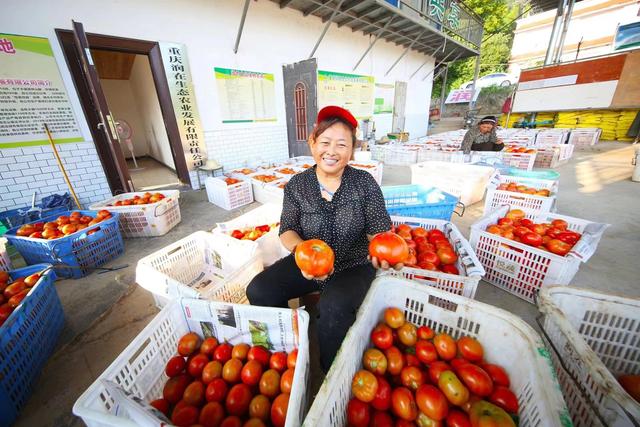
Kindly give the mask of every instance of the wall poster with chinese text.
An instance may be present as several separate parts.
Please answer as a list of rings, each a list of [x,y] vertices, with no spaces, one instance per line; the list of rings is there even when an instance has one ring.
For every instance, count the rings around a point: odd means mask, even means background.
[[[219,101],[223,123],[264,122],[277,120],[275,96],[275,82],[273,74],[215,67],[214,68],[219,97]]]
[[[185,44],[165,42],[159,42],[160,49],[179,131],[184,151],[185,158],[189,171],[194,170],[205,163],[207,158],[205,141],[203,135],[199,113],[197,106],[187,55]]]
[[[328,105],[336,105],[344,108],[348,110],[358,119],[366,119],[371,117],[374,111],[374,77],[369,76],[349,74],[318,70],[318,108],[320,109]]]
[[[56,143],[75,143],[84,141],[77,123],[52,50],[47,38],[7,34],[0,34],[0,148],[24,147],[49,144],[43,125],[47,124]]]

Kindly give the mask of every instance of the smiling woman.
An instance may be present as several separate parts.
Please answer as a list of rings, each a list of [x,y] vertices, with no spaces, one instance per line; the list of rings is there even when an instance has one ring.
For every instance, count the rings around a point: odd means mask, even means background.
[[[355,169],[348,165],[356,142],[355,131],[358,123],[350,112],[340,107],[330,106],[322,109],[319,113],[309,143],[316,165],[293,177],[285,187],[280,229],[280,239],[284,246],[293,252],[300,243],[312,239],[323,240],[336,254],[332,272],[317,276],[301,271],[296,264],[293,253],[277,262],[255,277],[246,290],[251,304],[267,306],[286,307],[289,299],[300,297],[313,292],[322,292],[318,303],[319,319],[323,325],[318,331],[321,362],[324,371],[328,369],[347,331],[354,321],[356,313],[375,275],[376,260],[368,261],[368,242],[374,235],[391,229],[391,221],[385,207],[383,195],[373,176],[365,171]]]

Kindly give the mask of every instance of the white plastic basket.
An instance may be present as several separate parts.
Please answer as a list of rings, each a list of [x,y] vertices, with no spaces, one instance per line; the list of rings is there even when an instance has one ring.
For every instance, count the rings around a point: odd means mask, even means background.
[[[257,168],[243,167],[242,168],[238,168],[234,170],[229,174],[231,177],[245,181],[250,181],[251,179],[251,175],[255,174],[259,170]]]
[[[383,170],[383,163],[376,161],[350,161],[349,165],[357,169],[365,170],[371,174],[380,186],[382,182]]]
[[[593,146],[599,142],[599,139],[603,129],[597,128],[576,128],[571,130],[569,137],[568,144],[572,144],[578,149],[582,149]]]
[[[484,346],[486,360],[504,367],[511,379],[511,387],[517,395],[520,406],[520,426],[570,426],[569,416],[557,382],[554,377],[548,353],[542,341],[533,329],[517,316],[492,306],[398,278],[382,277],[374,281],[359,310],[356,321],[349,331],[304,421],[304,426],[333,427],[346,425],[346,407],[351,394],[351,384],[353,376],[360,367],[363,351],[370,346],[370,332],[381,319],[384,309],[391,306],[402,307],[408,320],[419,326],[426,325],[438,331],[443,331],[457,338],[462,335],[469,335],[478,339]]]
[[[268,171],[261,171],[251,176],[251,185],[253,190],[253,194],[254,200],[258,202],[263,204],[273,202],[273,198],[274,192],[267,188],[267,185],[282,178],[280,176]],[[252,178],[259,175],[267,175],[274,176],[276,179],[272,181],[265,182]]]
[[[536,145],[545,144],[563,144],[567,141],[568,129],[544,129],[539,132],[536,137]]]
[[[384,157],[384,163],[391,165],[400,165],[398,166],[410,165],[416,163],[418,150],[417,148],[408,148],[398,145],[393,146],[389,146],[386,151]]]
[[[461,151],[451,151],[435,150],[428,147],[424,147],[418,151],[417,158],[417,162],[420,163],[428,161],[437,161],[453,163],[464,163],[465,159],[465,154]]]
[[[538,306],[544,317],[543,330],[557,353],[553,358],[561,387],[575,425],[603,426],[630,426],[634,418],[636,424],[640,423],[640,405],[619,384],[615,377],[624,374],[640,374],[640,303],[640,299],[630,298],[573,287],[549,287],[540,292]]]
[[[371,159],[376,161],[383,162],[385,161],[385,158],[388,147],[385,145],[370,145],[369,149],[371,153]]]
[[[73,413],[82,418],[88,427],[151,427],[155,424],[141,425],[139,419],[134,422],[124,408],[119,405],[102,385],[101,380],[113,381],[135,396],[148,402],[161,397],[163,387],[168,378],[163,369],[168,360],[176,354],[178,340],[185,334],[192,331],[204,336],[201,322],[206,322],[215,332],[220,341],[228,340],[231,344],[252,343],[249,322],[264,319],[277,319],[281,322],[280,331],[269,329],[269,335],[274,351],[291,351],[297,347],[298,354],[286,418],[286,427],[300,426],[306,405],[309,370],[308,315],[303,309],[296,310],[239,305],[191,299],[174,300],[166,307],[148,324],[78,399],[73,406]],[[212,313],[230,313],[236,324],[230,324]]]
[[[557,145],[551,144],[546,144],[535,147],[538,151],[534,165],[537,168],[554,168],[567,163],[573,154],[574,146],[570,144],[561,144]]]
[[[245,229],[267,224],[272,224],[279,223],[282,209],[282,204],[272,203],[266,203],[242,215],[227,222],[219,223],[212,233],[223,233],[228,234],[237,229]],[[275,227],[255,241],[258,245],[258,254],[266,268],[278,260],[288,255],[289,251],[283,246],[279,238],[279,227]]]
[[[179,204],[179,198],[180,192],[177,190],[158,191],[165,196],[165,198],[153,204],[120,206],[111,206],[118,201],[132,198],[135,196],[143,196],[146,192],[134,192],[121,194],[101,202],[90,205],[89,210],[97,211],[103,209],[120,214],[119,219],[120,230],[123,236],[127,238],[160,236],[167,233],[181,221],[181,214]]]
[[[205,181],[205,186],[209,202],[218,206],[226,210],[231,210],[253,202],[252,184],[248,181],[241,181],[231,185],[227,185],[223,178],[215,177],[208,177]]]
[[[7,244],[8,242],[6,238],[0,237],[0,271],[10,271],[13,269],[10,257],[7,248]]]
[[[565,257],[484,231],[489,225],[496,224],[498,219],[505,216],[512,207],[505,205],[488,214],[472,225],[471,230],[470,243],[486,272],[484,280],[533,304],[535,294],[543,287],[554,285],[568,285],[578,270],[580,263],[588,261],[595,252],[603,231],[609,225],[596,223],[585,220],[547,212],[528,216],[536,223],[550,222],[554,219],[562,219],[568,222],[568,229],[582,234],[581,238]]]
[[[556,195],[558,188],[558,180],[547,180],[505,175],[498,175],[487,188],[483,215],[487,215],[494,210],[503,205],[509,205],[513,208],[523,209],[530,216],[535,216],[540,213],[554,211],[556,200]],[[497,185],[505,183],[513,183],[524,185],[540,189],[546,189],[550,190],[550,197],[501,190],[497,190]]]
[[[449,193],[459,198],[464,205],[468,206],[482,200],[485,190],[490,179],[495,173],[495,169],[491,167],[459,163],[452,163],[437,161],[428,161],[420,163],[411,166],[411,183],[423,185],[428,187],[433,186]]]
[[[484,269],[467,241],[455,225],[449,221],[408,217],[391,216],[392,225],[407,224],[413,227],[422,227],[428,230],[437,229],[443,232],[452,244],[458,257],[455,265],[461,274],[457,275],[411,267],[404,267],[400,272],[392,269],[386,270],[378,270],[378,276],[387,275],[405,278],[423,284],[435,287],[452,293],[470,298],[474,298],[478,283],[484,274]]]
[[[136,269],[136,283],[151,292],[158,308],[164,307],[170,299],[181,297],[198,298],[236,303],[248,303],[245,291],[247,286],[254,276],[263,270],[262,261],[258,255],[256,242],[238,240],[224,234],[214,234],[202,231],[198,231],[139,260]]]
[[[537,153],[523,153],[505,152],[501,152],[501,159],[503,164],[512,167],[529,171],[533,169]]]

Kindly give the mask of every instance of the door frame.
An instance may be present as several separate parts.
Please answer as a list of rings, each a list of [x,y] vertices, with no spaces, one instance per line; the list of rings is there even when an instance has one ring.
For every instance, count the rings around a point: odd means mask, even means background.
[[[295,88],[299,82],[305,86],[307,136],[311,135],[317,114],[318,110],[317,95],[317,72],[318,68],[316,59],[312,58],[282,66],[283,84],[285,107],[285,120],[287,128],[287,139],[288,149],[290,157],[302,156],[306,156],[310,155],[310,148],[307,141],[299,141],[296,136],[297,118],[297,114],[295,102]],[[308,76],[308,81],[304,79]]]
[[[173,105],[158,42],[90,33],[86,33],[90,48],[120,52],[147,55],[149,62],[154,83],[178,178],[183,184],[191,185],[189,173]],[[110,143],[103,132],[99,130],[98,125],[101,121],[95,107],[83,73],[81,63],[74,44],[74,31],[56,28],[55,31],[60,44],[86,119],[111,190],[114,196],[120,188],[127,188],[125,183],[121,183],[117,170],[118,165],[109,148]]]

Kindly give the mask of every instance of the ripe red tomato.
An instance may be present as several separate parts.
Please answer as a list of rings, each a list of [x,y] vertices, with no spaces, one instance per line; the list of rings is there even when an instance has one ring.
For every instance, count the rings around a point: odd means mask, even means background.
[[[229,391],[225,400],[225,406],[227,414],[234,415],[241,417],[247,413],[252,396],[252,393],[250,387],[242,383],[234,385]]]
[[[300,270],[311,276],[318,277],[324,276],[330,273],[334,267],[335,255],[330,246],[323,241],[318,239],[311,239],[300,243],[296,246],[295,253],[295,261]]]
[[[522,243],[535,247],[542,245],[543,241],[542,237],[541,235],[534,232],[529,232],[520,237],[522,238],[521,239]]]
[[[423,340],[427,340],[431,339],[435,336],[435,332],[429,327],[427,326],[420,326],[417,330],[418,339]]]
[[[189,356],[197,350],[200,346],[201,339],[195,332],[191,332],[181,337],[178,343],[178,353],[181,355],[186,357]]]
[[[512,218],[502,217],[503,218],[499,218],[497,224],[500,226],[506,225],[510,225],[513,226],[514,224],[514,222]]]
[[[267,424],[262,420],[258,418],[252,418],[248,420],[241,426],[244,427],[267,427]]]
[[[565,220],[559,219],[555,219],[551,221],[552,226],[562,231],[566,230],[568,226],[568,224]]]
[[[619,383],[628,394],[634,399],[640,403],[640,375],[627,374],[629,375],[622,375],[617,378]]]
[[[365,369],[377,375],[385,375],[387,368],[387,360],[385,356],[380,349],[373,348],[369,348],[364,352],[362,360],[363,366]]]
[[[574,245],[577,243],[581,236],[580,234],[572,231],[563,231],[558,234],[557,239],[562,241],[570,245]]]
[[[437,351],[440,357],[445,360],[450,360],[454,358],[457,352],[457,348],[456,343],[451,336],[445,333],[440,333],[434,337],[433,341]]]
[[[416,397],[416,403],[420,411],[433,420],[440,421],[446,417],[449,409],[449,404],[446,397],[439,389],[432,385],[424,384],[417,389],[415,399]]]
[[[404,324],[397,329],[397,333],[399,341],[406,347],[413,347],[417,340],[417,332],[416,328],[413,324],[409,322],[405,322]]]
[[[390,414],[384,411],[376,410],[372,413],[369,427],[394,427],[393,419]]]
[[[382,376],[377,376],[378,383],[378,387],[374,399],[370,403],[373,408],[377,410],[385,411],[389,409],[391,405],[391,394],[392,390],[390,385],[388,381]]]
[[[509,414],[501,408],[493,404],[483,400],[474,403],[471,407],[469,413],[471,424],[473,426],[482,426],[486,425],[503,427],[516,427],[515,423]]]
[[[514,414],[518,413],[519,406],[517,398],[513,392],[509,388],[502,386],[497,386],[490,395],[488,400],[492,403],[498,406],[503,409],[509,413]]]
[[[292,369],[296,367],[297,358],[298,354],[298,350],[297,348],[288,354],[287,359],[287,368]]]
[[[525,212],[520,209],[511,209],[506,215],[505,217],[508,218],[515,220],[513,221],[519,220],[517,221],[522,220],[525,216]]]
[[[348,403],[347,408],[347,417],[348,425],[354,427],[368,427],[370,420],[370,409],[369,404],[362,402],[356,398],[352,398]]]
[[[457,347],[461,355],[467,360],[474,362],[479,362],[483,360],[484,351],[482,346],[479,341],[474,338],[466,336],[460,337],[457,342]]]
[[[520,220],[520,226],[526,227],[529,228],[533,226],[534,224],[532,220],[525,218],[524,218]]]
[[[451,274],[458,275],[460,274],[458,269],[455,265],[449,264],[447,265],[442,266],[442,271],[445,273]]]
[[[277,371],[280,373],[284,372],[287,368],[287,353],[283,352],[276,352],[271,355],[269,362],[269,368]]]
[[[402,385],[408,388],[413,391],[417,390],[425,381],[424,375],[420,369],[416,367],[412,366],[405,366],[402,370],[400,376]]]
[[[292,388],[294,373],[295,372],[293,368],[288,368],[282,375],[280,381],[280,389],[282,393],[290,393]]]
[[[179,427],[189,427],[194,424],[198,422],[199,415],[199,411],[196,407],[188,405],[184,405],[179,408],[174,409],[171,419],[173,424]]]
[[[208,384],[217,378],[221,378],[223,366],[219,361],[212,361],[207,363],[204,368],[202,372],[202,379],[203,383]]]
[[[274,427],[284,427],[288,408],[289,399],[290,395],[287,393],[283,393],[278,396],[274,400],[271,407],[271,421]]]
[[[390,327],[383,323],[379,323],[371,332],[371,340],[374,345],[378,348],[384,350],[392,346],[393,342],[393,338],[392,331]]]
[[[183,396],[183,400],[189,405],[197,407],[201,406],[205,399],[205,385],[200,381],[196,380],[189,384],[185,390]]]
[[[378,386],[377,378],[371,372],[364,370],[359,370],[353,377],[351,388],[353,395],[358,399],[366,403],[371,402],[375,397]]]
[[[438,271],[438,269],[436,265],[430,262],[426,261],[419,261],[418,263],[418,267],[421,269],[431,271]]]
[[[169,417],[170,404],[166,399],[162,398],[161,399],[157,399],[151,402],[150,401],[150,405],[157,409],[158,411],[162,412],[165,416]]]
[[[390,375],[399,375],[404,367],[404,357],[401,351],[397,347],[393,346],[385,350],[385,355],[387,359],[387,370]]]
[[[276,397],[280,392],[280,385],[281,377],[278,371],[274,369],[270,369],[265,372],[262,375],[259,382],[259,389],[260,393],[270,398],[271,399]]]
[[[271,353],[265,347],[261,346],[252,346],[247,355],[248,361],[255,360],[260,363],[264,367],[268,367],[271,355]]]
[[[249,418],[257,418],[265,422],[269,421],[270,415],[270,407],[271,405],[269,399],[265,396],[260,394],[253,397],[249,405]]]
[[[495,385],[498,385],[506,387],[510,387],[510,380],[508,375],[505,370],[500,365],[486,363],[479,366],[488,373]]]
[[[386,323],[389,327],[393,329],[397,329],[405,323],[405,317],[403,311],[396,307],[390,307],[384,310],[384,319]]]
[[[182,374],[175,377],[169,378],[165,384],[163,390],[163,398],[167,400],[170,403],[175,404],[179,402],[182,398],[185,390],[191,381],[191,379],[187,374]]]
[[[175,356],[170,358],[165,367],[165,372],[168,377],[174,377],[184,372],[186,364],[184,358],[181,356]]]
[[[26,284],[22,281],[17,281],[13,283],[8,285],[4,290],[3,296],[7,299],[9,299],[23,291],[27,288]]]
[[[405,352],[404,356],[405,360],[405,365],[408,366],[412,366],[420,368],[422,367],[422,363],[420,361],[415,355],[410,353],[411,352]]]
[[[387,261],[391,266],[405,262],[409,255],[409,248],[405,240],[395,233],[389,232],[384,232],[376,235],[371,241],[369,245],[369,256],[378,258],[378,261]]]
[[[233,348],[230,344],[225,342],[217,346],[214,352],[214,360],[216,360],[223,364],[232,358],[232,348]]]
[[[429,365],[429,377],[431,381],[434,385],[437,385],[441,373],[448,370],[452,369],[450,365],[443,361],[435,361]]]
[[[214,402],[212,401],[220,402],[224,401],[227,395],[228,391],[228,386],[226,382],[221,378],[216,378],[210,382],[207,386],[205,393],[205,397],[208,402]]]
[[[547,249],[553,253],[561,256],[565,256],[571,249],[571,245],[568,244],[557,239],[551,239],[547,244]]]
[[[419,243],[417,243],[417,248],[416,248],[418,253],[429,252],[435,252],[436,250],[436,246],[426,241],[423,242]]]
[[[472,393],[482,397],[489,396],[493,390],[493,382],[488,373],[478,366],[474,364],[469,363],[458,367],[457,372],[458,376],[469,389]]]
[[[426,364],[430,364],[438,359],[438,354],[436,349],[433,343],[424,339],[421,339],[416,342],[415,349],[416,356],[422,363]]]
[[[189,362],[187,366],[187,371],[192,377],[196,378],[200,378],[202,374],[204,368],[209,362],[209,357],[205,354],[199,353],[192,357]]]
[[[249,345],[245,343],[241,343],[233,346],[231,356],[233,358],[239,359],[239,360],[243,361],[247,360],[248,353],[250,349]]]
[[[442,264],[445,265],[454,264],[457,260],[458,258],[456,254],[452,249],[446,248],[440,248],[437,252],[437,256],[439,257]]]
[[[230,384],[233,384],[239,382],[241,378],[241,372],[243,365],[241,361],[237,359],[230,359],[223,365],[222,374],[222,378]]]
[[[208,402],[201,410],[198,422],[204,427],[218,427],[224,418],[225,416],[224,409],[222,405],[218,402]]]
[[[417,257],[417,259],[418,263],[423,262],[429,262],[435,265],[436,267],[440,265],[440,259],[437,254],[433,251],[426,251],[424,252],[420,252]]]
[[[544,236],[547,230],[547,229],[544,225],[540,224],[534,224],[533,226],[529,227],[531,231],[532,231],[535,233],[541,235],[539,236]]]
[[[219,427],[242,427],[242,421],[239,417],[235,416],[227,416],[222,422]]]
[[[416,419],[418,414],[417,406],[412,392],[408,389],[404,387],[398,387],[392,391],[392,411],[395,416],[407,421],[412,421]]]
[[[520,226],[518,227],[516,227],[513,231],[514,236],[522,238],[525,234],[531,233],[531,232],[528,227]]]
[[[262,366],[257,360],[249,360],[242,368],[240,377],[242,382],[250,386],[253,386],[259,383],[263,371]]]
[[[215,348],[219,345],[218,340],[214,337],[209,337],[204,339],[201,346],[200,347],[200,353],[206,354],[210,359],[211,357],[212,359]]]
[[[428,236],[428,231],[422,227],[417,227],[413,229],[412,228],[411,233],[413,238],[415,239],[419,237],[420,237],[424,238]]]
[[[9,298],[7,302],[8,305],[14,309],[18,307],[24,298],[29,294],[30,290],[31,289],[27,288]]]
[[[457,409],[452,409],[449,413],[446,418],[446,427],[472,427],[471,422],[468,415],[464,412]]]
[[[450,361],[450,363],[455,373],[456,371],[457,373],[457,369],[461,366],[465,364],[470,363],[469,361],[461,357],[456,357]]]

